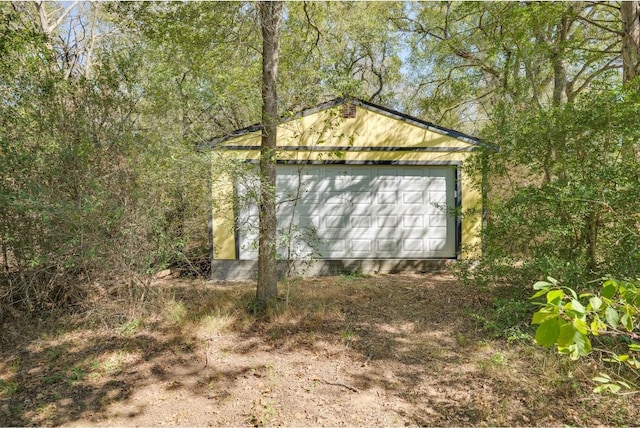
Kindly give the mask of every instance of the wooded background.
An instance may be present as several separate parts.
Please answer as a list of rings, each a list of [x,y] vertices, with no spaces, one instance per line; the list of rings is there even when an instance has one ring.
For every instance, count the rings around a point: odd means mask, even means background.
[[[78,304],[93,282],[106,277],[143,277],[171,266],[196,274],[206,274],[208,251],[207,225],[209,209],[210,153],[197,150],[199,143],[261,121],[262,34],[258,9],[255,3],[1,2],[0,17],[0,306],[35,312],[62,305]],[[480,137],[500,147],[500,152],[467,166],[489,174],[484,256],[472,273],[477,282],[504,281],[525,284],[548,273],[574,284],[608,274],[633,277],[640,274],[640,216],[639,119],[640,25],[638,2],[297,2],[283,4],[278,85],[278,110],[283,116],[341,95],[355,96]]]

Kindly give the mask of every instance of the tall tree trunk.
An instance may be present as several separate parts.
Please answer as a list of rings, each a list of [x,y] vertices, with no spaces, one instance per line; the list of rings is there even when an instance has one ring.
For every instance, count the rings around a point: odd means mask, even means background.
[[[623,84],[638,79],[635,83],[635,89],[640,91],[640,2],[636,0],[620,2],[620,10],[622,25],[622,42],[621,55],[623,63]],[[623,142],[622,152],[631,159],[638,159],[637,144],[629,141]]]
[[[620,7],[622,26],[622,48],[623,72],[623,82],[628,82],[640,75],[640,8],[638,0],[631,1],[622,1]]]
[[[258,6],[260,17],[263,40],[262,63],[262,133],[260,160],[260,181],[259,230],[257,301],[259,306],[264,307],[274,303],[278,293],[277,284],[276,257],[276,234],[277,230],[275,197],[276,183],[276,152],[277,130],[279,119],[277,104],[278,100],[276,84],[277,80],[279,56],[279,38],[280,34],[283,3],[278,1],[271,2],[260,2]]]
[[[598,229],[600,206],[595,204],[586,219],[585,234],[588,269],[590,272],[598,272],[597,253]]]

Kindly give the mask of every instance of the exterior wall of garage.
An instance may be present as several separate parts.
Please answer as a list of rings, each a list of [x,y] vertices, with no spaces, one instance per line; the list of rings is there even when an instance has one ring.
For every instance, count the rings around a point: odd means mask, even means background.
[[[307,110],[291,118],[278,127],[278,162],[300,164],[336,164],[357,165],[368,164],[440,166],[449,165],[456,166],[460,203],[464,215],[459,220],[459,230],[461,245],[460,258],[472,258],[478,255],[482,223],[482,203],[481,192],[477,185],[479,181],[468,176],[464,164],[474,152],[482,148],[482,143],[471,137],[443,128],[367,103],[356,101],[355,118],[343,118],[342,111],[345,103],[330,104]],[[233,204],[234,187],[232,178],[218,166],[232,159],[255,163],[259,159],[260,139],[260,128],[250,128],[218,141],[213,149],[212,168],[212,220],[213,260],[235,260],[237,256],[236,214]]]

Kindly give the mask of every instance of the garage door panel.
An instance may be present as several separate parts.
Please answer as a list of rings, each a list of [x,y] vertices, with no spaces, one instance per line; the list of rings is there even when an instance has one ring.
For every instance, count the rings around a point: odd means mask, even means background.
[[[398,187],[398,181],[392,178],[382,180],[379,179],[372,182],[371,187],[377,191],[390,191],[394,192]]]
[[[402,191],[402,204],[407,205],[424,205],[423,191]]]
[[[321,244],[320,251],[321,255],[326,258],[345,257],[347,256],[346,245],[346,239],[336,239],[334,240],[326,240]]]
[[[447,229],[446,228],[447,224],[447,217],[444,213],[439,215],[429,215],[428,218],[428,224],[430,228],[438,227]]]
[[[403,215],[402,220],[402,229],[423,229],[424,227],[423,215],[419,214],[406,214],[408,215]]]
[[[416,215],[421,214],[425,214],[426,206],[417,204],[411,205],[399,204],[393,208],[394,209],[388,212],[396,213],[400,216],[408,214],[414,214]]]
[[[447,181],[445,178],[439,177],[435,178],[431,177],[426,180],[426,186],[425,186],[428,191],[446,191],[447,187]]]
[[[429,204],[424,205],[423,211],[422,211],[425,215],[432,216],[443,216],[448,219],[448,213],[446,207],[445,207],[440,203],[434,203],[430,202]]]
[[[367,230],[371,229],[371,219],[370,215],[355,215],[350,217],[350,225],[352,229],[363,229]]]
[[[390,168],[388,171],[384,168],[378,168],[376,171],[376,176],[372,179],[376,183],[392,183],[390,184],[396,183],[399,179],[398,170],[395,168]]]
[[[429,248],[430,251],[435,252],[439,252],[446,251],[447,249],[446,243],[442,241],[444,240],[438,239],[428,239],[427,241]]]
[[[407,254],[416,253],[420,254],[424,252],[424,244],[423,239],[402,239],[402,247],[403,251],[407,253]]]
[[[292,189],[296,187],[296,183],[293,182],[293,180],[298,181],[298,176],[295,174],[287,174],[283,175],[280,175],[276,176],[276,186],[277,186],[281,189]]]
[[[302,258],[306,258],[314,256],[316,252],[314,248],[300,240],[292,240],[292,241],[281,239],[283,240],[279,240],[277,247],[279,253],[282,257],[295,259]]]
[[[377,222],[377,227],[380,229],[395,229],[397,226],[398,221],[398,217],[395,215],[378,215],[376,216]]]
[[[317,230],[320,226],[320,220],[318,216],[302,216],[302,215],[298,217],[300,222],[296,222],[296,226],[300,225],[304,225],[305,227],[309,227]]]
[[[376,239],[376,249],[378,254],[392,254],[397,252],[397,239]]]
[[[397,192],[395,191],[378,191],[376,195],[376,200],[377,204],[382,205],[395,205],[397,202]]]
[[[432,239],[433,238],[440,238],[440,241],[441,240],[447,237],[447,232],[448,232],[446,227],[430,227],[426,230],[428,230],[428,237]]]
[[[447,201],[447,193],[444,191],[429,191],[428,194],[428,198],[430,203],[433,204],[445,204]]]
[[[372,239],[361,239],[355,238],[357,239],[351,239],[351,244],[350,248],[351,252],[354,256],[370,257],[372,253]]]
[[[342,230],[346,225],[346,218],[341,215],[327,215],[323,218],[325,219],[324,224],[326,229],[335,229]]]
[[[367,205],[371,205],[373,199],[373,195],[369,192],[365,191],[354,191],[349,193],[348,202],[355,205],[355,204],[360,205],[362,204]]]
[[[345,196],[343,192],[334,191],[330,191],[326,193],[326,201],[325,199],[326,204],[333,205],[342,205],[346,203]]]
[[[301,200],[297,202],[299,206],[307,206],[316,208],[319,204],[323,203],[323,198],[325,194],[325,190],[315,189],[307,187],[300,195]]]

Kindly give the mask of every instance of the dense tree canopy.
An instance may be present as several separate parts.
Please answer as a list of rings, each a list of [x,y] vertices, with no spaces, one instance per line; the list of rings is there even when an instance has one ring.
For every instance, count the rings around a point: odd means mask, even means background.
[[[66,278],[86,279],[123,272],[146,274],[176,263],[194,267],[207,256],[208,154],[197,151],[198,143],[260,121],[262,37],[257,4],[245,2],[163,2],[123,3],[71,2],[0,2],[0,265],[11,285],[1,295],[2,303],[35,308],[75,299],[87,290],[67,287]],[[485,260],[493,273],[525,266],[533,277],[551,269],[585,279],[607,272],[634,276],[638,257],[637,199],[638,137],[635,130],[640,37],[637,1],[617,2],[296,2],[284,4],[278,79],[278,109],[283,115],[346,93],[387,105],[437,123],[482,136],[500,146],[502,152],[477,165],[489,176],[489,207]],[[508,232],[519,239],[500,240]]]

